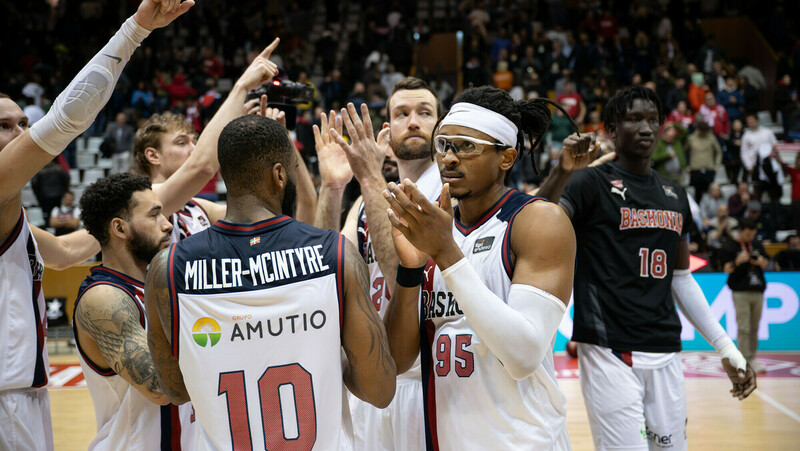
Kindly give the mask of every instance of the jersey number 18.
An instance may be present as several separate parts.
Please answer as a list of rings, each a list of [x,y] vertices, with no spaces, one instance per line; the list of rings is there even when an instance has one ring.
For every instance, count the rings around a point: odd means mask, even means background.
[[[640,277],[646,278],[651,276],[657,279],[663,279],[667,273],[667,259],[666,252],[661,249],[653,249],[652,252],[647,248],[639,248],[640,266]]]

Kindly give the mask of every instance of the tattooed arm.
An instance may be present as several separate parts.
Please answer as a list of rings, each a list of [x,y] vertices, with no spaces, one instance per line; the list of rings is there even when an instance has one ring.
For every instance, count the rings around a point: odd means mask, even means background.
[[[169,248],[161,251],[151,262],[146,279],[145,290],[145,299],[148,322],[149,326],[147,336],[148,342],[160,384],[168,396],[170,401],[176,404],[182,404],[190,400],[189,398],[178,363],[171,353],[171,343],[169,337],[171,337],[172,314],[168,289],[168,264]]]
[[[348,358],[348,363],[344,370],[344,380],[349,390],[361,399],[380,408],[385,408],[392,400],[396,386],[396,367],[389,351],[386,332],[369,296],[369,273],[363,259],[355,248],[349,241],[345,240],[344,308],[343,329],[343,347]]]
[[[75,321],[81,346],[88,358],[96,365],[111,369],[137,389],[152,402],[162,405],[168,404],[169,400],[158,382],[153,361],[148,349],[146,332],[140,321],[140,312],[132,298],[124,291],[111,285],[98,285],[88,290],[81,299],[75,311]]]

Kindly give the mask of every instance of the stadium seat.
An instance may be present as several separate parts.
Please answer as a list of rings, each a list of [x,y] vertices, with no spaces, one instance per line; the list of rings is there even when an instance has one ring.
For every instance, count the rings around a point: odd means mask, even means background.
[[[76,186],[80,185],[81,179],[80,174],[80,170],[78,169],[70,169],[70,185],[72,186]]]
[[[37,207],[27,207],[26,210],[28,217],[28,221],[33,224],[39,227],[44,227],[44,218],[43,213],[41,208]]]
[[[32,206],[37,206],[38,202],[36,197],[31,187],[27,185],[22,191],[22,196],[21,201],[23,206],[27,207]]]
[[[100,146],[103,141],[103,137],[92,137],[88,138],[85,151],[91,153],[100,153]]]
[[[95,154],[91,153],[83,152],[85,153],[80,153],[76,154],[76,161],[78,169],[87,169],[96,168],[96,163]]]
[[[88,169],[84,171],[83,181],[83,185],[86,186],[93,183],[99,179],[105,177],[105,170],[98,168],[94,168],[92,169]]]

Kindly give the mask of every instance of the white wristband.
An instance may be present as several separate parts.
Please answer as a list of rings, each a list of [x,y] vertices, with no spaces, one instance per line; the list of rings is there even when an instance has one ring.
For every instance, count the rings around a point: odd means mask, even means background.
[[[77,75],[65,90],[61,92],[46,115],[32,126],[30,132],[32,140],[41,148],[55,156],[61,153],[68,144],[87,129],[108,101],[121,74],[133,52],[151,32],[142,27],[131,17],[124,23],[120,29]]]

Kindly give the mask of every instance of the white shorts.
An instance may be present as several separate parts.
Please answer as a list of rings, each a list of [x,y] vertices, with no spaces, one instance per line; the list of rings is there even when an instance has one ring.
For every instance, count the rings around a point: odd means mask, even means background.
[[[0,392],[0,450],[17,451],[42,450],[53,451],[53,442],[52,425],[48,392],[46,388],[31,388],[33,389],[12,390]]]
[[[686,450],[687,407],[682,363],[678,352],[664,366],[654,369],[630,368],[608,348],[578,342],[580,382],[596,450]]]
[[[423,400],[422,384],[420,380],[413,378],[398,378],[395,395],[390,405],[383,409],[379,409],[361,400],[350,394],[350,407],[352,415],[356,451],[417,451],[425,449],[425,442]]]

